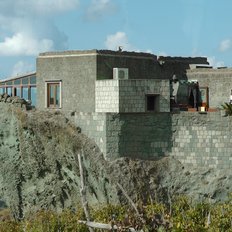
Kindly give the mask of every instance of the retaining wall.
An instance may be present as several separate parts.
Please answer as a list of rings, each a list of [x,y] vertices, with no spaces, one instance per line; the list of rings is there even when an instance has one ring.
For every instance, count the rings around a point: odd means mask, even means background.
[[[77,125],[81,128],[82,133],[86,135],[90,138],[94,140],[100,149],[103,153],[104,154],[106,154],[106,142],[107,144],[106,137],[106,114],[102,113],[86,113],[82,112],[78,113],[76,111],[72,117],[71,115],[71,118],[75,123]]]
[[[174,156],[183,163],[188,165],[199,166],[199,167],[206,166],[213,168],[228,169],[232,168],[232,117],[222,117],[219,112],[214,112],[206,114],[192,113],[185,112],[181,112],[181,114],[176,114],[172,115],[172,137],[173,139],[172,152],[169,154]]]
[[[106,159],[113,159],[124,156],[133,158],[152,159],[158,159],[164,156],[174,156],[184,164],[191,166],[202,167],[207,166],[211,168],[229,169],[232,168],[232,117],[222,117],[220,112],[212,112],[205,114],[201,114],[197,112],[181,112],[176,114],[164,113],[122,113],[118,114],[112,113],[75,113],[75,123],[82,128],[82,132],[94,139],[104,154]]]

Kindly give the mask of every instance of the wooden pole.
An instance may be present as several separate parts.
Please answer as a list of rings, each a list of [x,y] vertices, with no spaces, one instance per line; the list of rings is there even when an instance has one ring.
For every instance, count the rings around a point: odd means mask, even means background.
[[[88,204],[86,196],[86,188],[84,182],[84,174],[81,160],[81,156],[82,155],[78,154],[78,158],[80,174],[80,180],[81,184],[80,189],[80,197],[81,195],[82,204],[84,211],[87,222],[91,221],[90,220],[90,217]],[[89,226],[89,230],[90,232],[94,232],[93,228]]]
[[[134,228],[130,227],[128,228],[122,227],[116,226],[118,225],[113,225],[113,226],[109,224],[94,222],[88,221],[78,220],[78,223],[87,225],[87,226],[99,229],[112,230],[128,229],[128,231],[133,232],[137,232]]]

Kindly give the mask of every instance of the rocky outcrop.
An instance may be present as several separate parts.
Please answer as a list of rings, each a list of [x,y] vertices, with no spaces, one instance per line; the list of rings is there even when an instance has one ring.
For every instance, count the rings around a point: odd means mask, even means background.
[[[124,195],[117,186],[119,182],[135,202],[139,199],[146,201],[152,198],[159,201],[168,201],[176,194],[187,194],[197,201],[208,197],[214,201],[225,200],[228,193],[232,192],[232,175],[228,173],[223,173],[218,170],[207,169],[202,170],[196,169],[187,169],[180,162],[171,157],[165,157],[156,161],[135,160],[126,158],[121,158],[110,162],[104,160],[103,156],[95,143],[80,132],[80,128],[75,126],[58,111],[52,112],[41,112],[34,110],[27,111],[24,104],[14,104],[13,98],[11,101],[0,101],[0,200],[1,205],[6,204],[11,210],[15,218],[19,219],[27,216],[32,213],[42,209],[49,209],[60,211],[65,208],[77,208],[80,203],[80,179],[77,153],[82,154],[88,201],[92,206],[101,204],[126,202]]]
[[[10,103],[14,105],[15,107],[19,107],[25,109],[29,109],[33,108],[31,106],[31,102],[21,98],[17,96],[12,97],[5,93],[5,94],[0,95],[0,102]]]

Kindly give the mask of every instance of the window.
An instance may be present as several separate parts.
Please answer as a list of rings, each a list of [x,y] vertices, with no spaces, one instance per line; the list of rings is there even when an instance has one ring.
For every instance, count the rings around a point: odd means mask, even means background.
[[[36,75],[34,74],[32,75],[30,75],[22,77],[17,77],[16,79],[12,79],[4,82],[0,82],[0,94],[5,93],[6,93],[11,96],[17,96],[21,98],[23,98],[28,101],[31,101],[32,105],[32,106],[36,106]]]
[[[30,90],[30,99],[32,103],[33,106],[36,106],[36,101],[37,91],[36,87],[31,87]]]
[[[0,94],[4,94],[5,93],[5,89],[6,88],[2,87],[0,89]]]
[[[6,89],[6,93],[10,96],[12,96],[13,92],[12,94],[12,87],[7,87]]]
[[[8,86],[12,85],[13,82],[11,81],[6,82],[6,85],[10,85]]]
[[[34,75],[35,76],[31,76],[30,79],[30,84],[36,84],[36,76]]]
[[[159,95],[146,95],[146,111],[151,112],[158,112],[159,110]]]
[[[21,79],[17,79],[14,81],[14,85],[20,85],[21,83]]]
[[[23,78],[22,80],[22,84],[25,85],[26,85],[30,82],[28,82],[28,78]]]
[[[14,90],[14,96],[22,97],[21,96],[21,87],[15,87]]]
[[[60,81],[58,82],[46,82],[46,93],[47,91],[46,100],[46,107],[51,108],[61,108],[61,83]]]
[[[28,87],[23,87],[22,90],[22,98],[26,99],[24,100],[29,100],[29,94]]]

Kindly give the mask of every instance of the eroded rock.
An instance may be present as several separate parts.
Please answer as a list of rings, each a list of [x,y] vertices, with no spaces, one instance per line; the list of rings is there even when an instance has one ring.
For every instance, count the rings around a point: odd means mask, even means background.
[[[88,203],[93,206],[110,203],[114,204],[122,202],[127,203],[126,198],[117,186],[119,182],[134,201],[140,199],[146,202],[151,198],[158,201],[168,202],[168,199],[176,194],[186,194],[198,201],[209,197],[212,201],[225,200],[228,193],[232,192],[232,175],[228,173],[223,173],[219,170],[205,169],[187,169],[178,161],[171,157],[165,157],[156,161],[135,160],[127,158],[121,158],[110,162],[105,160],[95,143],[80,132],[80,128],[76,127],[60,113],[29,111],[19,107],[15,107],[12,99],[11,103],[0,102],[0,197],[11,210],[15,218],[19,219],[26,217],[30,214],[42,209],[49,209],[60,211],[65,208],[77,208],[80,203],[80,178],[77,154],[81,153],[87,190]]]

